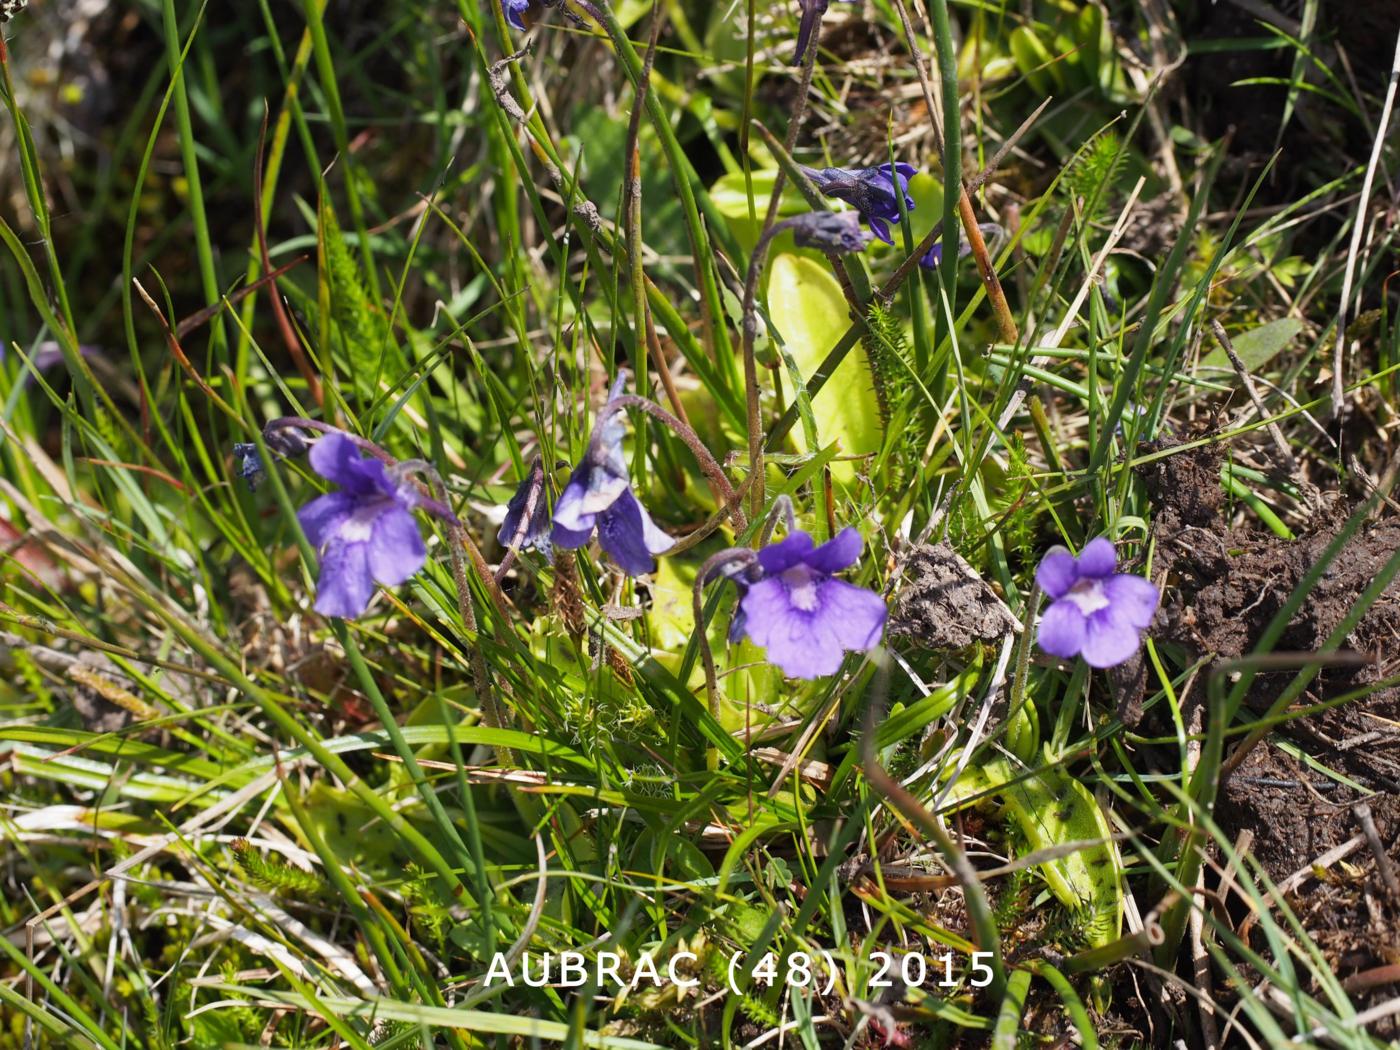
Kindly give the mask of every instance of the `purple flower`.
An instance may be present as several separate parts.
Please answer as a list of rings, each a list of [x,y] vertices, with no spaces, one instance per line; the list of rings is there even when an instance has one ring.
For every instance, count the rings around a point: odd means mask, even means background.
[[[803,60],[816,28],[829,5],[829,0],[799,0],[802,12],[799,27],[794,64],[800,64]],[[844,0],[844,2],[853,2],[853,0]]]
[[[665,553],[675,542],[652,522],[650,516],[633,494],[622,450],[624,427],[619,409],[603,406],[581,463],[575,468],[556,505],[553,517],[552,543],[556,546],[570,550],[586,545],[596,528],[601,546],[628,575],[641,575],[655,570],[654,555]]]
[[[1108,539],[1100,537],[1090,541],[1076,558],[1063,548],[1052,549],[1042,560],[1035,575],[1038,585],[1053,601],[1041,617],[1037,643],[1049,654],[1068,660],[1081,654],[1091,667],[1109,668],[1127,661],[1138,649],[1141,633],[1150,626],[1160,598],[1157,588],[1143,576],[1115,573],[1115,548]]]
[[[795,244],[799,247],[809,247],[831,252],[844,253],[861,252],[869,243],[873,235],[860,227],[860,216],[854,212],[837,212],[818,211],[801,214],[790,219],[785,222],[793,231]]]
[[[996,243],[1005,237],[1005,230],[1000,225],[993,223],[980,223],[979,229],[988,245],[989,251],[994,251]],[[942,244],[938,241],[920,258],[919,265],[927,269],[937,269],[942,260]],[[960,260],[971,253],[971,245],[964,235],[960,235],[958,256]]]
[[[501,0],[503,13],[506,20],[511,26],[519,30],[526,29],[522,16],[529,9],[531,0]]]
[[[858,530],[848,526],[830,541],[817,547],[808,533],[798,530],[756,553],[761,575],[756,581],[735,579],[742,591],[736,614],[740,630],[755,644],[766,648],[768,659],[790,677],[811,679],[838,671],[846,651],[866,651],[879,642],[887,614],[886,604],[878,594],[834,578],[834,574],[856,562],[864,545]]]
[[[888,224],[899,222],[901,217],[899,199],[902,194],[905,211],[913,211],[915,203],[908,193],[908,181],[919,170],[907,163],[899,162],[862,169],[829,168],[819,169],[803,168],[804,172],[826,196],[838,198],[855,207],[876,237],[888,245],[894,243]]]
[[[354,442],[344,434],[332,432],[317,440],[310,450],[310,464],[319,474],[340,486],[340,490],[321,496],[302,507],[297,516],[309,542],[319,550],[321,562],[315,609],[323,615],[354,619],[366,610],[376,584],[398,585],[420,571],[427,553],[412,511],[421,499],[407,478],[395,478],[380,460],[362,457]]]
[[[544,488],[544,474],[541,462],[536,457],[526,478],[519,486],[507,505],[505,517],[496,537],[502,547],[510,548],[518,545],[520,549],[536,549],[548,560],[552,560],[552,546],[550,540],[551,520]]]

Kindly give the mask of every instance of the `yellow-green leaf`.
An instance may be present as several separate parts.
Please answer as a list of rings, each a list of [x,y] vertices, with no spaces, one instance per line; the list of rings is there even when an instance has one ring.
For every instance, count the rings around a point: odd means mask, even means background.
[[[848,306],[836,280],[825,266],[798,255],[782,254],[774,259],[768,290],[768,310],[774,325],[804,378],[809,378],[851,324]],[[860,455],[878,452],[882,439],[880,419],[871,370],[859,343],[846,357],[812,402],[821,445],[837,441],[842,455]],[[854,478],[855,466],[848,461],[832,463],[833,477],[842,482]],[[796,438],[808,453],[804,436]]]

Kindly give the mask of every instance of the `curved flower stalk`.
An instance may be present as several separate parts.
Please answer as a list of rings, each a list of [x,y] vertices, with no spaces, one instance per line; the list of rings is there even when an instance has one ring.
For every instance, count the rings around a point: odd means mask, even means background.
[[[796,52],[792,64],[801,64],[812,41],[817,27],[823,15],[829,7],[830,0],[799,0],[801,8],[801,16],[796,44]],[[854,0],[843,0],[843,2],[854,2]]]
[[[1109,668],[1128,661],[1139,648],[1142,633],[1150,626],[1159,602],[1159,589],[1144,577],[1116,572],[1116,554],[1113,544],[1103,536],[1088,542],[1077,558],[1064,548],[1053,548],[1042,560],[1036,572],[1036,583],[1053,601],[1042,616],[1037,639],[1043,651],[1066,660],[1082,655],[1091,668]]]
[[[627,408],[637,408],[661,420],[687,444],[698,460],[704,473],[714,484],[739,529],[747,525],[737,497],[723,471],[693,429],[649,399],[621,393],[628,375],[619,374],[608,400],[600,410],[585,454],[573,471],[553,511],[552,545],[568,550],[584,546],[596,531],[601,546],[628,575],[641,575],[655,570],[655,555],[668,552],[676,542],[656,526],[631,489],[630,478],[622,450],[624,427],[619,415]]]

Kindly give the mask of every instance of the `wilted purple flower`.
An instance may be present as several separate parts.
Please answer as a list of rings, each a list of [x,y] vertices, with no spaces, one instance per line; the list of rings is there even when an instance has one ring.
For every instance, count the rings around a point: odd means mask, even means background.
[[[803,168],[804,172],[826,196],[837,198],[855,207],[875,235],[884,243],[894,245],[888,223],[899,223],[901,216],[899,200],[902,195],[906,212],[914,209],[915,203],[908,193],[908,180],[916,174],[918,169],[908,163],[898,162],[862,169],[827,168],[823,169]]]
[[[536,549],[548,560],[552,560],[552,546],[550,541],[551,521],[544,486],[544,474],[541,462],[536,457],[526,478],[519,486],[507,505],[505,517],[497,535],[498,542],[505,548]]]
[[[799,247],[810,247],[825,251],[844,253],[861,252],[869,243],[873,235],[860,227],[860,215],[854,212],[838,212],[819,211],[801,214],[787,220],[785,224],[793,230],[795,244]]]
[[[996,251],[996,246],[1005,235],[1005,229],[996,223],[980,223],[979,229],[987,244],[989,251]],[[936,269],[942,260],[942,242],[937,242],[920,259],[919,264],[926,269]],[[958,256],[960,260],[971,253],[971,244],[965,237],[960,235]]]
[[[826,543],[815,547],[811,535],[799,530],[757,552],[758,580],[751,571],[744,578],[734,578],[742,593],[736,612],[738,630],[767,651],[767,658],[791,678],[813,678],[837,672],[847,651],[866,651],[879,642],[887,614],[885,602],[878,594],[832,577],[859,559],[863,542],[858,530],[848,526]]]
[[[506,20],[513,27],[520,30],[526,29],[522,16],[530,6],[531,0],[501,0],[503,13]]]
[[[674,545],[674,540],[659,529],[632,492],[622,449],[624,429],[621,412],[609,402],[600,412],[583,459],[574,470],[554,509],[552,537],[553,545],[570,550],[587,544],[596,526],[600,545],[628,575],[640,575],[655,570],[654,555],[664,553]]]
[[[340,486],[340,490],[321,496],[302,507],[297,516],[311,544],[319,550],[321,562],[315,609],[324,615],[351,618],[361,615],[367,607],[376,583],[392,586],[404,582],[421,569],[427,553],[412,511],[422,500],[407,477],[394,477],[381,460],[362,457],[353,441],[344,434],[332,432],[317,440],[310,450],[310,464],[319,474]]]
[[[294,458],[307,452],[311,445],[302,434],[293,428],[270,426],[263,433],[264,442],[268,449],[284,458]],[[250,490],[255,490],[265,472],[265,465],[255,443],[234,443],[233,454],[239,460],[237,472],[239,477],[246,482]]]
[[[1087,543],[1077,558],[1062,548],[1052,549],[1042,560],[1035,575],[1038,585],[1053,601],[1041,617],[1037,642],[1048,654],[1067,659],[1080,655],[1094,668],[1110,668],[1128,660],[1139,647],[1141,633],[1150,626],[1159,601],[1158,589],[1148,580],[1137,575],[1115,573],[1116,556],[1113,544],[1101,536]]]
[[[829,0],[799,0],[802,12],[799,27],[794,64],[800,64],[803,60],[816,28],[829,5]],[[844,0],[844,2],[853,2],[853,0]]]

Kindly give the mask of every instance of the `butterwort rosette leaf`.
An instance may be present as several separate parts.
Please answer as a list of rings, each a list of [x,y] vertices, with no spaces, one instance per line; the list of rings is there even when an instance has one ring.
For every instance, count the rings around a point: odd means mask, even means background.
[[[315,442],[310,451],[310,466],[340,489],[317,498],[300,509],[297,517],[310,543],[319,551],[320,563],[315,610],[326,616],[354,618],[365,612],[376,585],[398,586],[422,569],[427,554],[413,511],[422,502],[409,478],[399,477],[379,459],[365,458],[348,435],[332,431]]]
[[[825,544],[815,545],[810,535],[800,529],[756,552],[760,578],[736,580],[742,592],[736,613],[739,631],[755,644],[766,649],[767,658],[789,677],[811,679],[837,672],[846,652],[863,652],[878,644],[888,612],[884,601],[876,592],[836,579],[834,575],[858,561],[864,543],[857,529],[848,526]]]
[[[1116,572],[1116,554],[1113,544],[1103,536],[1090,541],[1076,557],[1063,548],[1052,549],[1042,560],[1036,572],[1037,585],[1053,600],[1040,619],[1037,642],[1045,652],[1067,660],[1081,655],[1092,668],[1110,668],[1126,662],[1139,649],[1142,634],[1152,623],[1160,598],[1157,587],[1144,577]]]
[[[895,244],[888,224],[900,222],[900,199],[902,195],[906,213],[915,209],[915,203],[908,193],[908,181],[919,171],[912,164],[897,162],[861,169],[833,168],[818,169],[804,168],[804,172],[824,195],[842,200],[854,207],[876,237],[887,244]]]
[[[873,238],[872,234],[860,226],[860,216],[855,212],[841,212],[817,211],[802,214],[787,220],[785,224],[793,230],[795,246],[844,254],[861,252]]]
[[[656,566],[654,556],[672,549],[675,541],[656,526],[632,490],[622,447],[624,428],[621,411],[610,403],[601,410],[583,459],[573,471],[555,507],[551,540],[554,546],[572,550],[586,545],[596,530],[601,546],[628,575],[636,576],[652,572]]]

